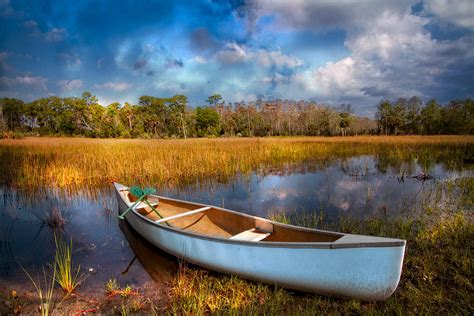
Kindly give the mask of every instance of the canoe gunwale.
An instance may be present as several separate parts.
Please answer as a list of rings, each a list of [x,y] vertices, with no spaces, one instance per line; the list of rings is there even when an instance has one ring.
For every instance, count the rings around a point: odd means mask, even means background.
[[[279,248],[285,248],[330,249],[364,248],[381,247],[398,247],[407,245],[405,240],[393,239],[393,241],[381,241],[350,243],[322,242],[292,242],[266,241],[262,240],[257,242],[241,240],[237,240],[219,237],[213,237],[176,228],[161,224],[154,221],[139,213],[133,208],[126,216],[134,215],[142,221],[157,228],[189,237],[216,242],[228,244],[237,244],[256,247]],[[152,195],[160,199],[178,202],[184,202],[193,205],[203,207],[208,207],[225,212],[235,213],[241,216],[264,220],[274,224],[286,227],[291,229],[310,232],[315,232],[328,235],[340,235],[342,237],[350,234],[308,228],[304,227],[286,224],[243,213],[214,206],[190,202],[156,195]],[[123,202],[127,205],[129,204],[120,192],[118,185],[128,189],[129,188],[118,183],[114,183],[116,192],[120,197]]]

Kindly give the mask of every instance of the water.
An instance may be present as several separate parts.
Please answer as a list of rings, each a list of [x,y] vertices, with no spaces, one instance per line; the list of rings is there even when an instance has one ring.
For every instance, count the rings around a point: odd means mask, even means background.
[[[90,291],[102,292],[108,279],[116,278],[121,285],[129,284],[138,287],[151,283],[162,285],[177,271],[177,263],[175,259],[155,248],[144,240],[125,223],[120,223],[116,216],[117,205],[111,185],[91,192],[76,192],[72,195],[53,190],[46,190],[33,196],[5,187],[0,190],[0,283],[17,287],[28,283],[25,273],[21,270],[22,266],[33,275],[39,275],[51,260],[54,252],[53,232],[59,233],[68,238],[72,238],[74,243],[73,260],[80,265],[87,278],[81,288]],[[360,156],[346,159],[337,159],[327,162],[323,168],[306,165],[293,166],[270,172],[259,171],[249,175],[238,175],[231,183],[200,182],[179,188],[158,188],[161,195],[208,204],[220,206],[254,215],[265,217],[270,213],[287,212],[318,212],[326,221],[335,221],[341,216],[363,217],[370,216],[392,217],[397,216],[413,217],[418,205],[435,194],[437,183],[458,177],[472,177],[473,173],[469,168],[464,170],[452,170],[439,163],[431,166],[429,173],[433,178],[425,181],[409,177],[423,172],[423,168],[414,161],[393,166],[382,164],[376,156]],[[60,212],[67,221],[62,229],[53,229],[47,224],[52,212]]]

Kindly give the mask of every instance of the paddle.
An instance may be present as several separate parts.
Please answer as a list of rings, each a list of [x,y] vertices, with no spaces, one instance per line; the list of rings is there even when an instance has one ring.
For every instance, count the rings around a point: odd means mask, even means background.
[[[160,218],[164,217],[156,210],[154,206],[152,206],[146,198],[149,194],[155,194],[156,190],[152,188],[146,188],[142,190],[139,186],[134,186],[129,189],[129,192],[133,195],[138,198],[128,209],[121,214],[117,215],[119,219],[124,219],[124,216],[131,210],[139,203],[142,201],[148,205]]]

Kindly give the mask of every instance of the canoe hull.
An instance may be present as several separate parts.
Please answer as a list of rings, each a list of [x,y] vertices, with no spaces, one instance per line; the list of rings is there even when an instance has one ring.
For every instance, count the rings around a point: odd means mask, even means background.
[[[225,273],[238,275],[244,278],[255,280],[270,284],[276,284],[288,288],[302,291],[334,296],[355,298],[369,301],[386,299],[395,291],[400,279],[405,249],[405,245],[389,247],[325,248],[307,247],[275,246],[270,243],[241,243],[201,236],[190,235],[161,225],[156,225],[147,221],[134,212],[129,212],[125,218],[136,231],[151,243],[172,255],[208,269]],[[119,209],[121,213],[129,207],[118,194]]]

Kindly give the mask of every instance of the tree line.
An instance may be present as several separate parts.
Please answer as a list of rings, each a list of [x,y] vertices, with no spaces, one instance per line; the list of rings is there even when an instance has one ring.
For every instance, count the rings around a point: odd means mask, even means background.
[[[431,99],[424,105],[419,97],[415,96],[409,99],[401,98],[393,102],[386,100],[382,100],[377,107],[376,118],[378,125],[379,133],[387,135],[408,134],[426,134],[430,135],[443,134],[474,134],[474,101],[469,98],[462,100],[453,100],[444,106],[439,104],[435,99]]]
[[[204,106],[190,107],[186,96],[181,95],[165,98],[150,96],[141,96],[137,104],[115,102],[105,106],[100,105],[97,98],[89,92],[84,92],[81,97],[63,97],[51,96],[26,103],[19,99],[0,98],[0,131],[24,133],[36,135],[57,135],[114,138],[186,138],[190,137],[279,136],[294,136],[298,135],[319,136],[379,134],[472,134],[474,130],[474,108],[472,99],[451,101],[447,106],[439,105],[435,100],[431,100],[424,106],[419,98],[399,99],[394,102],[383,100],[377,105],[376,120],[355,115],[350,104],[345,104],[335,107],[319,104],[313,101],[275,100],[258,100],[249,103],[243,102],[226,103],[220,94],[214,94],[208,97]]]

